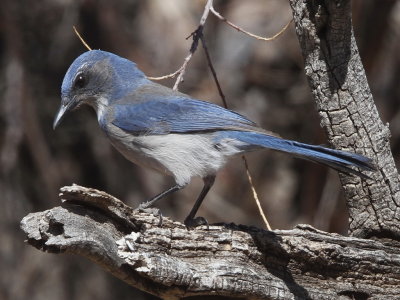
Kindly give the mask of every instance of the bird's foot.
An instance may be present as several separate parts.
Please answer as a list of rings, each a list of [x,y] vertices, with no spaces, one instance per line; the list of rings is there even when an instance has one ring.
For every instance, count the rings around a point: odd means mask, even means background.
[[[207,220],[205,218],[201,217],[191,218],[187,217],[184,221],[184,223],[188,229],[191,229],[202,225],[206,225],[207,226],[207,230],[209,229],[209,225]]]

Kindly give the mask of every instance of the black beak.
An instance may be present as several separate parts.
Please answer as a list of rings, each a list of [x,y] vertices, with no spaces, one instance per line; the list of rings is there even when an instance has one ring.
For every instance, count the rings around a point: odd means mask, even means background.
[[[53,129],[57,129],[56,128],[63,118],[66,113],[71,110],[76,106],[76,101],[73,100],[68,102],[66,101],[62,101],[62,103],[56,116],[53,123]],[[64,104],[65,103],[67,104]]]

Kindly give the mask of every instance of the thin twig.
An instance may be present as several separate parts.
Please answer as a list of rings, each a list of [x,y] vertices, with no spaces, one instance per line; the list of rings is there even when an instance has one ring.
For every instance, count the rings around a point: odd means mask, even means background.
[[[185,66],[185,64],[183,64],[178,70],[174,72],[163,76],[157,77],[153,77],[147,76],[148,79],[156,81],[161,80],[167,79],[170,78],[174,78],[178,73],[182,71],[182,70]]]
[[[183,77],[185,73],[186,69],[187,66],[193,54],[191,51],[185,59],[183,64],[178,73],[178,76],[173,87],[173,90],[178,90],[178,87],[179,83],[183,81]]]
[[[210,57],[208,49],[206,45],[205,40],[202,36],[200,39],[202,43],[203,48],[205,53],[208,64],[209,67],[211,71],[218,90],[220,96],[222,100],[223,104],[225,108],[228,108],[226,98],[223,92],[216,74],[216,72],[213,65],[211,61],[211,57]]]
[[[205,53],[209,68],[210,68],[220,96],[222,100],[223,104],[225,108],[228,108],[227,101],[226,103],[226,98],[223,92],[218,79],[216,73],[215,69],[212,63],[211,59],[205,40],[203,36],[201,36],[200,39],[201,42]],[[258,208],[260,214],[265,224],[265,225],[268,230],[272,230],[270,225],[264,213],[256,191],[254,186],[245,155],[241,155],[244,162],[247,176],[253,195],[253,197],[255,201]]]
[[[89,46],[81,36],[77,30],[75,26],[73,26],[73,29],[75,33],[86,48],[90,51],[92,50]]]
[[[184,62],[180,68],[176,71],[170,74],[164,76],[158,77],[147,77],[151,80],[161,80],[169,78],[173,78],[178,75],[172,90],[177,90],[179,83],[183,81],[183,77],[185,73],[187,66],[198,46],[198,42],[201,37],[205,22],[209,14],[210,9],[212,5],[213,0],[208,0],[206,5],[202,16],[200,20],[198,28],[187,37],[186,40],[193,36],[193,41],[188,54],[184,60]]]
[[[293,20],[292,18],[278,33],[277,33],[271,37],[265,37],[259,36],[247,31],[231,22],[224,17],[219,13],[212,7],[211,6],[210,10],[217,18],[226,23],[230,26],[241,32],[246,34],[257,39],[258,40],[266,41],[270,41],[275,39],[285,32]]]
[[[175,83],[173,87],[173,90],[177,90],[178,88],[179,83],[183,81],[183,77],[185,73],[186,69],[187,66],[194,53],[197,49],[199,39],[202,37],[204,25],[208,16],[213,3],[213,0],[208,0],[204,9],[203,14],[200,20],[198,28],[192,33],[187,38],[193,37],[193,41],[188,55],[185,59],[183,64],[178,73],[178,76]]]
[[[253,197],[255,201],[258,208],[260,214],[268,230],[272,230],[272,229],[265,215],[256,191],[254,187],[253,181],[249,169],[246,157],[243,155],[242,154],[242,158],[244,162],[248,179],[253,195]]]
[[[179,84],[183,79],[187,66],[197,48],[198,43],[198,39],[202,36],[203,27],[208,16],[210,11],[218,18],[222,21],[226,23],[230,26],[241,32],[246,34],[259,40],[266,41],[270,41],[275,39],[285,32],[293,20],[293,19],[288,22],[280,31],[271,37],[263,37],[259,36],[247,31],[231,22],[224,17],[216,11],[212,5],[213,0],[209,0],[207,3],[198,27],[187,39],[193,36],[193,41],[188,55],[185,59],[181,67],[176,71],[172,73],[163,76],[157,77],[147,77],[151,80],[156,80],[154,81],[162,80],[170,78],[175,78],[179,73],[179,75],[174,85],[173,89],[177,90]],[[87,48],[90,49],[80,36],[77,33],[80,38]]]

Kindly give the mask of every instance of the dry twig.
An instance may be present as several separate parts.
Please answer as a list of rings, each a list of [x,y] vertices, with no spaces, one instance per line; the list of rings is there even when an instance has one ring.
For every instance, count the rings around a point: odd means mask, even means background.
[[[90,51],[92,50],[91,48],[82,37],[74,25],[73,28],[73,29],[75,33],[78,37],[84,46]]]
[[[220,14],[212,7],[211,6],[210,10],[216,17],[227,24],[240,32],[262,41],[271,41],[275,39],[285,32],[288,27],[292,23],[293,19],[292,19],[277,33],[271,37],[265,37],[259,36],[248,31],[247,31],[231,22],[224,17]]]

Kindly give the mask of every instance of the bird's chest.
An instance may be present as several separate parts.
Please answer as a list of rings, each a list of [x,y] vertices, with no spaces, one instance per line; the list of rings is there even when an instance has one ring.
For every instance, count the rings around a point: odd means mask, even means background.
[[[143,136],[136,136],[126,132],[115,126],[111,124],[107,125],[100,125],[103,130],[106,134],[110,140],[112,144],[122,155],[130,161],[138,165],[146,168],[150,168],[162,173],[169,175],[171,174],[162,164],[162,163],[151,154],[155,151],[154,146],[149,143],[147,137]]]

